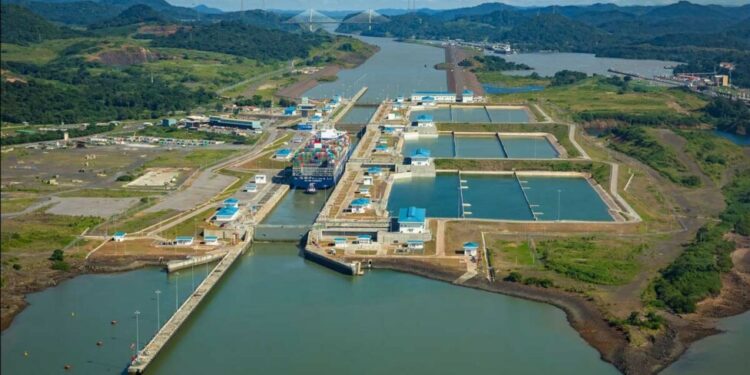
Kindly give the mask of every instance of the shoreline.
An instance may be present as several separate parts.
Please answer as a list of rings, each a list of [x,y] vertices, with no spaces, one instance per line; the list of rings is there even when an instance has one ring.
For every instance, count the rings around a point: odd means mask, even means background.
[[[750,249],[738,247],[733,253],[733,259],[738,259],[730,272],[722,275],[722,288],[719,296],[708,298],[700,303],[698,312],[681,316],[664,312],[666,322],[662,332],[654,336],[647,347],[631,347],[625,331],[611,324],[606,318],[606,313],[592,302],[577,294],[554,288],[548,289],[503,281],[490,282],[479,275],[461,284],[453,283],[464,272],[440,268],[432,264],[415,259],[348,257],[349,260],[372,260],[372,267],[406,273],[455,285],[551,305],[564,311],[568,322],[587,344],[599,352],[600,359],[611,364],[623,374],[656,374],[678,361],[693,343],[707,337],[724,332],[717,328],[719,320],[750,311]],[[746,297],[738,300],[737,295]]]

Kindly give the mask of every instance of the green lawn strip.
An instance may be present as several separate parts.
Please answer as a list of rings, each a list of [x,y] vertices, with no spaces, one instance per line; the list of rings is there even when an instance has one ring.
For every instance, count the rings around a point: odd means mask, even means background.
[[[633,244],[619,240],[602,240],[595,237],[581,237],[538,241],[537,247],[542,263],[548,269],[576,280],[598,284],[615,285],[626,283],[632,279],[639,270],[639,266],[636,258],[644,249],[645,245]]]
[[[48,251],[66,246],[87,228],[93,228],[104,220],[98,217],[54,215],[45,213],[41,210],[37,211],[14,218],[4,220],[0,230],[0,249],[4,252],[21,252]]]

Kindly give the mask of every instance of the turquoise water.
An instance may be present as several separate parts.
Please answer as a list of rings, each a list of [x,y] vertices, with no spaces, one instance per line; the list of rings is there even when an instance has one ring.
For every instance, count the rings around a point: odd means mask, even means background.
[[[377,45],[381,50],[357,68],[340,70],[337,81],[323,83],[307,91],[304,95],[315,98],[331,97],[335,95],[342,95],[346,97],[351,97],[363,87],[367,86],[368,90],[358,102],[370,104],[378,104],[386,98],[394,98],[400,95],[409,96],[412,92],[422,90],[434,90],[443,91],[447,90],[446,72],[434,69],[435,65],[444,61],[444,49],[429,46],[397,42],[391,39],[367,37],[357,37],[368,43]]]
[[[501,137],[502,143],[495,135],[478,136],[457,135],[454,148],[453,135],[443,134],[436,137],[423,137],[405,141],[402,151],[403,156],[409,156],[415,150],[419,148],[425,148],[430,150],[433,157],[442,158],[495,158],[499,159],[508,158],[523,158],[527,159],[534,158],[545,159],[558,158],[559,154],[545,137]]]
[[[417,117],[424,114],[428,114],[432,115],[435,122],[440,123],[529,123],[529,114],[524,109],[504,109],[498,108],[466,107],[451,106],[447,108],[442,107],[440,108],[417,110],[410,113],[410,120],[415,121]]]
[[[721,137],[729,140],[738,145],[746,147],[750,146],[750,136],[744,136],[718,130],[714,130],[713,133]]]
[[[377,107],[371,106],[366,107],[358,106],[353,106],[347,113],[339,122],[341,124],[367,124],[377,109]]]
[[[257,244],[252,255],[243,258],[210,300],[193,316],[193,321],[167,349],[150,370],[156,374],[241,373],[276,374],[385,374],[389,373],[444,374],[475,372],[589,374],[615,374],[613,367],[600,361],[596,352],[586,345],[567,323],[562,311],[549,306],[473,290],[390,271],[374,271],[361,278],[350,278],[297,257],[298,249],[292,245]]]
[[[471,204],[464,210],[471,212],[466,218],[509,220],[534,220],[533,211],[539,220],[566,220],[613,221],[606,205],[587,181],[582,178],[536,177],[521,177],[521,183],[525,188],[529,203],[527,203],[518,181],[511,175],[478,175],[462,174],[461,179],[465,180],[463,192],[463,203]],[[419,178],[396,180],[387,204],[390,214],[396,216],[399,208],[414,206],[426,208],[428,217],[458,217],[462,216],[458,174],[452,173],[440,173],[434,178]]]
[[[72,365],[72,374],[120,374],[126,367],[132,354],[131,345],[136,343],[136,324],[134,311],[140,311],[139,319],[140,347],[144,346],[157,330],[157,303],[155,290],[160,290],[160,317],[163,325],[175,310],[176,285],[182,302],[213,266],[203,266],[181,271],[179,276],[169,275],[155,267],[124,273],[100,275],[83,275],[41,292],[27,295],[29,305],[2,334],[1,357],[2,374],[43,374],[64,373],[63,367],[67,364]],[[116,326],[110,323],[116,319]],[[97,346],[99,340],[104,345]]]
[[[721,320],[718,327],[726,332],[703,339],[693,344],[681,358],[661,373],[665,375],[699,375],[706,374],[745,375],[750,367],[750,357],[747,352],[750,347],[750,311],[743,314]]]

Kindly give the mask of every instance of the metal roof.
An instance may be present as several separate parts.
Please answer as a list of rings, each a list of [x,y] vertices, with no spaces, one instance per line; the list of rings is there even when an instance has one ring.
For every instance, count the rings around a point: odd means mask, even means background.
[[[479,245],[477,243],[473,242],[466,242],[468,243],[464,243],[463,248],[466,249],[478,249]]]
[[[399,223],[424,223],[426,215],[426,208],[419,208],[411,206],[413,207],[403,208],[399,209],[399,214],[398,219]]]
[[[217,218],[219,216],[223,216],[230,217],[234,215],[238,212],[238,208],[236,207],[224,207],[219,210],[216,214]]]
[[[354,199],[351,203],[351,206],[365,206],[370,204],[370,199],[366,198],[356,198],[358,199]]]

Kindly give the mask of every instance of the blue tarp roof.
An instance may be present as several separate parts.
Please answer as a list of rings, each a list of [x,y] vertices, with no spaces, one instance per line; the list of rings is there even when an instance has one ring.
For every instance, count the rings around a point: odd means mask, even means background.
[[[365,206],[370,204],[370,199],[366,198],[356,198],[358,199],[354,199],[351,203],[351,206]]]
[[[235,207],[224,207],[224,208],[219,209],[215,216],[225,216],[230,217],[237,213],[239,208]]]
[[[399,209],[399,213],[398,220],[401,223],[422,223],[425,221],[426,213],[426,208],[409,207]]]
[[[473,242],[466,242],[468,243],[464,243],[463,248],[466,249],[478,249],[479,245],[477,243]]]
[[[429,158],[431,154],[430,150],[428,149],[423,148],[419,148],[415,150],[414,150],[411,155],[412,158]]]

